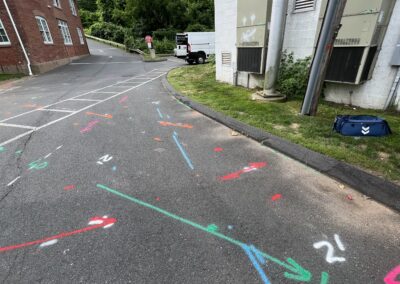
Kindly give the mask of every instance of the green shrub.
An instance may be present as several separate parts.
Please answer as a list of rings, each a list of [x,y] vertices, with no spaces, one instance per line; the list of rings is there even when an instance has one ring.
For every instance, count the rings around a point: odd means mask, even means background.
[[[189,24],[185,30],[187,32],[206,32],[211,30],[206,26],[202,24],[198,23],[193,23],[195,24]]]
[[[126,32],[126,30],[124,27],[120,26],[110,23],[105,22],[102,22],[98,23],[94,23],[94,24],[90,26],[90,34],[93,36],[112,41],[119,43],[124,43],[125,36]]]
[[[289,54],[285,51],[282,55],[276,88],[277,91],[285,95],[289,98],[299,97],[303,97],[306,92],[308,80],[308,76],[311,59],[310,56],[304,59],[300,59],[294,60],[293,53],[289,53]]]
[[[175,41],[167,40],[169,39],[165,38],[162,40],[155,40],[153,41],[153,45],[157,53],[162,54],[172,54],[176,45]]]
[[[144,39],[145,38],[136,38],[132,36],[127,36],[129,35],[125,36],[124,45],[125,45],[127,49],[139,49],[145,52],[147,52],[147,45]]]
[[[79,10],[79,11],[83,27],[86,28],[88,28],[99,20],[99,14],[96,12],[92,12],[82,9]]]
[[[162,40],[166,38],[166,39],[171,41],[175,41],[176,34],[178,31],[174,29],[160,29],[153,32],[153,36],[155,40]]]

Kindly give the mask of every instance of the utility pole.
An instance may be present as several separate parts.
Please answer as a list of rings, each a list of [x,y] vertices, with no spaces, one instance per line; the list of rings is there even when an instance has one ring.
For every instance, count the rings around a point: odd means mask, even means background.
[[[301,111],[301,115],[310,115],[315,116],[317,112],[318,102],[322,89],[326,73],[333,49],[334,42],[339,31],[341,20],[347,0],[328,0],[328,2],[323,21],[314,57],[311,66],[311,70],[306,92]]]

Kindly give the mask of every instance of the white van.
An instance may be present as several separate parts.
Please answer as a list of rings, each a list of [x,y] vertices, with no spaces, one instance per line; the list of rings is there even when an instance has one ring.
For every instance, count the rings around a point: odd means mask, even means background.
[[[180,33],[176,35],[176,44],[177,46],[174,51],[175,56],[181,58],[185,58],[189,64],[198,63],[205,63],[205,61],[211,54],[215,54],[215,32],[188,32],[186,33]]]

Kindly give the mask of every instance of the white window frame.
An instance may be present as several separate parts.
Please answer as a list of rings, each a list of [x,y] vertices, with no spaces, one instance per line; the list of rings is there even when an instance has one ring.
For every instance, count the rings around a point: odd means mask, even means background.
[[[44,44],[53,44],[53,41],[46,19],[40,16],[37,16],[35,17],[38,25],[39,31],[42,37]]]
[[[82,31],[79,27],[77,27],[77,31],[78,35],[81,45],[84,45],[85,44],[83,36]]]
[[[0,46],[6,46],[11,45],[10,39],[2,22],[0,18],[0,30],[3,30],[4,32],[4,33],[3,37],[4,35],[7,39],[7,41],[1,42],[0,41]]]
[[[293,13],[298,13],[307,12],[315,10],[316,2],[316,0],[309,0],[312,1],[313,3],[312,7],[305,8],[301,9],[297,9],[296,11],[296,3],[301,1],[305,1],[303,0],[294,0],[293,3]]]
[[[72,15],[77,16],[77,12],[76,7],[74,0],[69,0],[70,7]]]
[[[61,9],[61,0],[53,0],[53,6],[54,6]]]
[[[73,43],[71,35],[69,31],[68,25],[67,22],[66,22],[62,20],[58,20],[58,26],[60,30],[62,36],[64,40],[64,44],[67,45],[73,45]]]

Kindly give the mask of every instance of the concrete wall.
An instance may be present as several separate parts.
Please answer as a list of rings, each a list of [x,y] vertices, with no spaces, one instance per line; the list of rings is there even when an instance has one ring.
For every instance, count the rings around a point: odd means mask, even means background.
[[[294,8],[295,0],[289,0],[288,7],[288,12],[286,21],[284,41],[283,44],[283,50],[287,50],[289,52],[293,52],[295,58],[302,59],[309,56],[312,56],[314,47],[315,37],[317,30],[318,21],[322,0],[316,0],[314,10],[301,12],[293,12]]]
[[[327,84],[325,91],[326,100],[334,102],[348,104],[365,108],[382,109],[388,96],[398,68],[391,67],[389,63],[393,55],[397,42],[400,37],[400,1],[396,1],[390,21],[376,65],[373,71],[372,78],[361,85],[332,84],[334,83]]]
[[[237,56],[236,41],[237,0],[215,0],[215,25],[216,51],[216,79],[219,81],[226,82],[232,84],[234,83],[234,74],[236,71],[236,60]],[[222,62],[222,53],[231,53],[231,63],[223,65]]]

